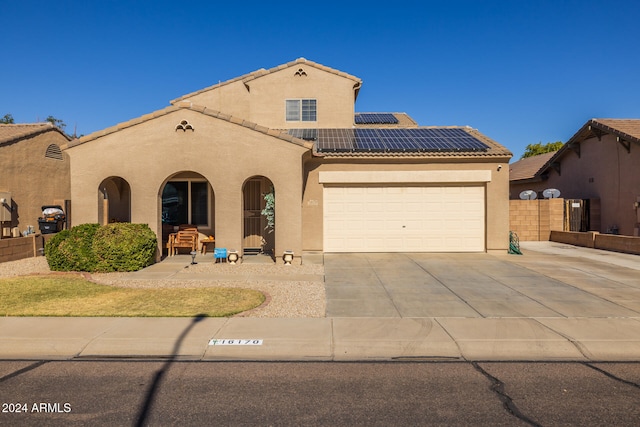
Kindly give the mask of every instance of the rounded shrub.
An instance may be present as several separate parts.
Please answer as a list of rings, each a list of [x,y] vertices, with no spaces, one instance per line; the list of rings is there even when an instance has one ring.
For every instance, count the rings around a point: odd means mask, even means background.
[[[157,246],[157,239],[155,233],[145,224],[115,223],[100,227],[95,234],[92,247],[96,260],[95,271],[106,272],[113,272],[136,271],[154,263]]]
[[[99,224],[83,224],[71,228],[70,230],[64,230],[56,234],[45,246],[45,252],[50,268],[55,271],[94,271],[96,266],[97,260],[94,254],[92,247],[94,236],[96,232],[99,228]]]
[[[67,239],[70,233],[70,230],[62,230],[54,235],[54,236],[45,243],[45,255],[50,269],[54,271],[65,271],[69,260],[65,257],[64,253],[59,250],[60,243]]]

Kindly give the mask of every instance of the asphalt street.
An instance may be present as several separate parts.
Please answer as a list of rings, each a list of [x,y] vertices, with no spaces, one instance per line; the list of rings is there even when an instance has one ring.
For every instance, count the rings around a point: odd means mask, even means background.
[[[387,426],[391,425],[584,426],[636,426],[640,417],[640,363],[600,363],[428,362],[325,363],[321,362],[220,362],[138,361],[0,361],[0,426],[153,425],[276,425]]]

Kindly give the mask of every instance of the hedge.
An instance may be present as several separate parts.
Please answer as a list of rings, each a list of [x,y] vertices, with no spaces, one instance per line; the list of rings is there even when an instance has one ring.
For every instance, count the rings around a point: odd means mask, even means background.
[[[48,241],[45,247],[45,252],[50,268],[56,271],[95,271],[95,266],[97,260],[92,249],[93,238],[100,224],[83,224],[72,228],[65,233],[64,230]]]
[[[45,254],[51,270],[58,271],[81,271],[94,272],[135,271],[143,268],[153,263],[157,244],[156,236],[150,228],[145,224],[116,223],[103,226],[96,224],[84,224],[59,232],[45,244]]]
[[[156,234],[145,224],[117,223],[100,227],[95,234],[92,248],[97,259],[96,270],[101,272],[124,271],[136,271],[148,266],[154,262],[157,245]]]

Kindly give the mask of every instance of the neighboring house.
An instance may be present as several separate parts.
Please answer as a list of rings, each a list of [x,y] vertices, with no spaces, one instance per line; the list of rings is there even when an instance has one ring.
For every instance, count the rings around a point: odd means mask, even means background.
[[[543,155],[521,160],[511,165],[510,190],[510,198],[516,199],[521,191],[530,189],[540,193],[547,188],[554,188],[560,190],[560,197],[567,199],[578,199],[598,201],[599,210],[598,221],[592,222],[590,229],[604,233],[613,232],[625,235],[638,235],[640,190],[640,119],[591,119],[558,151],[552,155]]]
[[[509,165],[510,180],[509,199],[518,199],[521,191],[532,190],[536,192],[536,197],[543,198],[542,192],[547,189],[546,176],[541,174],[541,172],[548,162],[557,152],[550,152],[521,159]]]
[[[73,206],[73,223],[120,221],[147,223],[163,239],[181,223],[195,224],[203,234],[215,236],[217,247],[239,250],[240,254],[274,249],[277,256],[290,249],[298,256],[306,251],[335,252],[461,252],[507,251],[508,247],[508,163],[511,152],[470,127],[420,127],[405,113],[355,113],[355,103],[363,81],[353,76],[302,58],[268,70],[262,69],[175,99],[168,107],[70,142],[64,149],[71,156],[71,187]],[[275,227],[272,233],[266,226],[263,197],[273,189],[275,193]]]
[[[69,155],[60,149],[71,140],[61,130],[49,123],[38,123],[36,124],[0,124],[0,199],[5,199],[5,203],[0,206],[0,218],[5,235],[8,228],[18,227],[20,232],[27,230],[28,226],[32,226],[38,232],[38,218],[42,216],[42,205],[59,205],[63,207],[70,198],[70,164]]]

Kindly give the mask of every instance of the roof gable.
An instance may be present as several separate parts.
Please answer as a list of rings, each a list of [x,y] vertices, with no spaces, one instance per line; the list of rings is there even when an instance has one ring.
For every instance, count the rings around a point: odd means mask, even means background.
[[[579,131],[571,137],[565,146],[574,146],[587,139],[594,137],[600,138],[605,134],[612,134],[623,140],[640,143],[640,119],[596,119],[594,118],[585,123]]]
[[[248,86],[252,80],[258,79],[267,75],[287,69],[303,65],[311,67],[355,81],[354,82],[354,87],[356,90],[356,97],[363,80],[354,76],[303,58],[299,58],[293,61],[268,69],[263,68],[252,72],[211,86],[182,96],[170,101],[171,105],[195,96],[236,82],[241,81]]]
[[[605,135],[610,134],[616,137],[616,141],[622,145],[630,153],[632,143],[640,144],[640,119],[591,119],[562,147],[550,162],[558,162],[565,154],[569,150],[576,152],[580,158],[581,143],[586,140],[594,137],[600,139]]]
[[[109,128],[99,131],[93,133],[71,141],[61,148],[64,150],[96,140],[100,138],[169,114],[180,110],[187,109],[193,111],[251,129],[251,130],[265,134],[311,150],[314,146],[309,142],[289,135],[279,130],[270,129],[260,125],[201,106],[193,104],[187,101],[183,101],[176,104],[143,116],[121,123]]]
[[[640,143],[640,119],[593,119],[589,122],[592,129],[597,129],[603,132],[614,134],[623,139],[634,141]]]
[[[68,140],[72,139],[61,130],[52,124],[47,122],[48,123],[20,124],[0,124],[0,146],[10,144],[18,141],[22,139],[33,137],[44,132],[53,131],[61,134]]]
[[[561,149],[554,153],[538,170],[530,179],[534,179],[542,178],[544,174],[548,173],[550,168],[555,168],[558,172],[560,169],[560,161],[570,149],[580,156],[581,143],[586,140],[592,138],[602,138],[602,136],[609,134],[616,136],[616,141],[630,152],[632,143],[636,144],[640,144],[640,119],[597,119],[595,118],[588,121],[565,143]],[[512,182],[515,179],[509,178]]]

